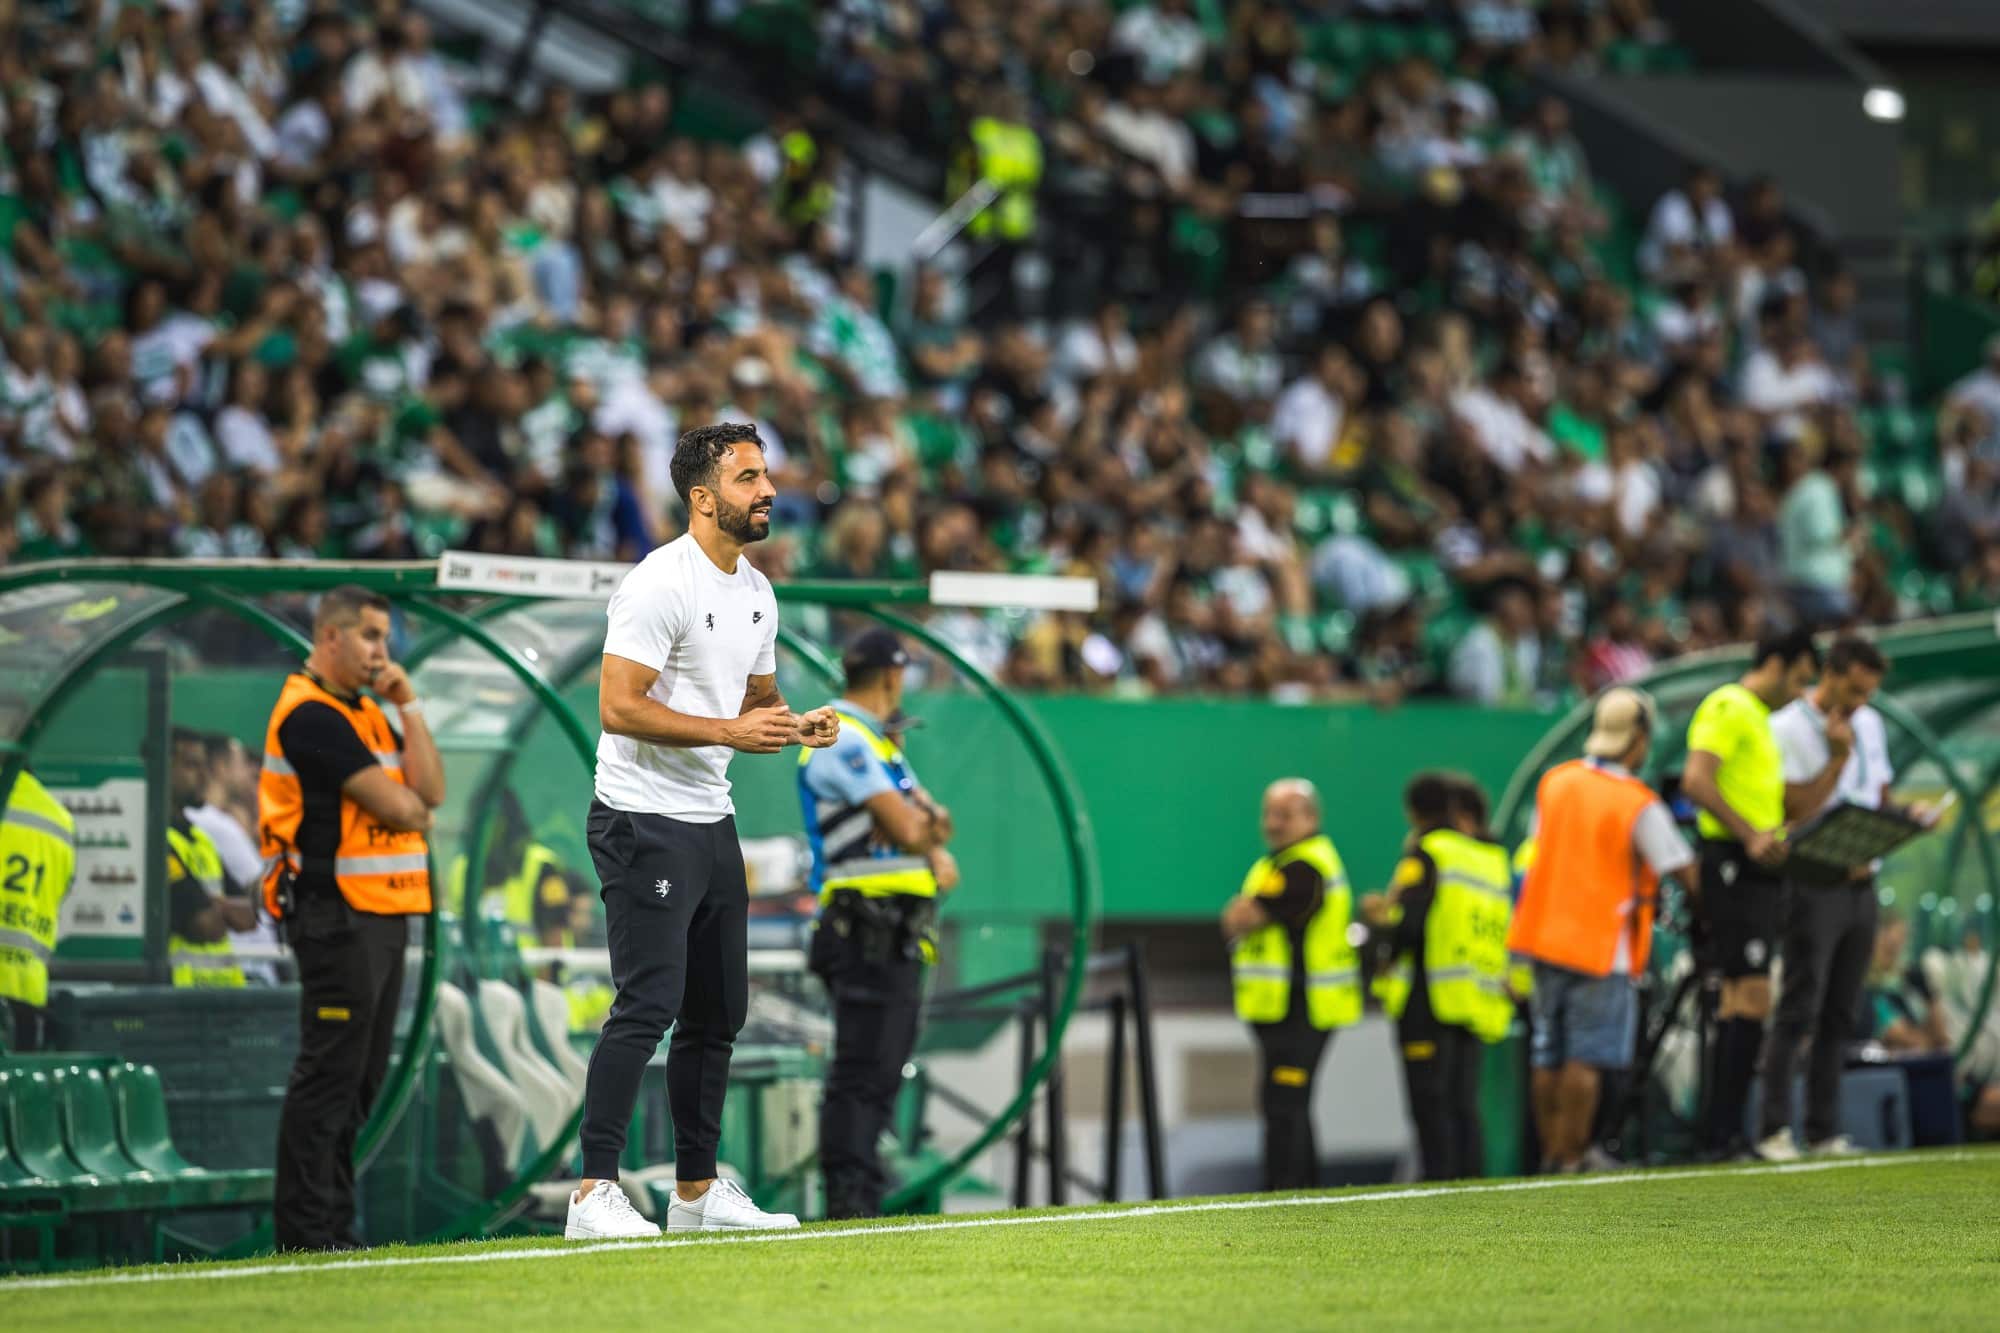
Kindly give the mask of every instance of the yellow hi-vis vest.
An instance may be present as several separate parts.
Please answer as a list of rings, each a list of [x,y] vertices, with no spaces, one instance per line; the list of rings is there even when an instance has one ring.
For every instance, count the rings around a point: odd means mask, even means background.
[[[18,772],[0,821],[0,999],[11,999],[40,1009],[47,1004],[48,961],[56,945],[60,904],[74,880],[74,818],[28,771]]]
[[[1304,862],[1319,872],[1325,884],[1322,903],[1305,928],[1303,944],[1308,1019],[1319,1030],[1342,1028],[1358,1021],[1362,1008],[1358,954],[1348,935],[1352,905],[1351,890],[1340,858],[1330,838],[1316,835],[1256,861],[1245,876],[1240,893],[1253,897],[1273,896],[1283,888],[1283,869],[1294,862]],[[1244,935],[1234,946],[1231,963],[1236,1015],[1246,1023],[1265,1024],[1282,1022],[1289,1014],[1293,975],[1292,939],[1284,925],[1274,922]]]
[[[1035,193],[1043,171],[1042,144],[1033,130],[1026,125],[981,115],[968,127],[975,155],[976,177],[988,181],[1002,192],[997,199],[972,219],[966,230],[977,238],[997,233],[1003,240],[1016,241],[1028,238],[1036,227]]]
[[[1513,896],[1518,903],[1521,886],[1536,858],[1538,847],[1537,839],[1531,835],[1517,847],[1511,861]],[[1519,955],[1512,955],[1510,959],[1509,979],[1510,987],[1515,997],[1524,999],[1533,994],[1533,961]]]
[[[878,854],[870,850],[873,837],[872,816],[865,808],[822,799],[806,785],[806,766],[818,751],[802,748],[798,765],[798,792],[814,856],[814,873],[819,882],[819,900],[823,905],[839,890],[852,890],[870,898],[897,895],[936,898],[937,884],[927,856],[900,853]],[[907,794],[915,786],[902,750],[858,717],[835,707],[840,723],[856,729],[899,790]]]
[[[228,938],[207,945],[170,933],[168,943],[172,985],[187,988],[242,988],[248,984],[245,974],[235,962],[233,948]],[[221,855],[209,835],[199,828],[170,825],[166,832],[170,852],[168,881],[192,877],[210,896],[220,896],[226,888]]]
[[[1427,833],[1418,843],[1436,866],[1436,890],[1426,918],[1423,965],[1431,1010],[1440,1023],[1467,1028],[1484,1041],[1497,1042],[1505,1036],[1514,1018],[1514,1005],[1506,990],[1509,960],[1505,942],[1511,920],[1510,865],[1505,849],[1446,828]],[[1402,1016],[1413,984],[1410,957],[1405,953],[1372,987],[1392,1019]]]
[[[529,843],[524,849],[521,867],[503,885],[505,917],[516,928],[521,947],[527,948],[539,946],[534,923],[537,896],[549,870],[559,868],[561,860],[553,850],[539,843]]]

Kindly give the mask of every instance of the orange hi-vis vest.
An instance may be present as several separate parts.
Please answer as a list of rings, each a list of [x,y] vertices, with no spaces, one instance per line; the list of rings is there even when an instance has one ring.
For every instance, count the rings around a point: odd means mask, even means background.
[[[1628,940],[1630,973],[1639,974],[1648,960],[1657,895],[1657,877],[1635,849],[1632,836],[1639,817],[1659,797],[1637,777],[1611,772],[1587,760],[1574,760],[1555,767],[1542,778],[1537,791],[1537,850],[1524,880],[1507,941],[1508,951],[1584,974],[1603,977],[1615,971],[1621,936]]]
[[[382,767],[398,782],[406,782],[396,739],[379,705],[365,696],[353,704],[328,691],[305,673],[288,676],[267,728],[259,790],[260,844],[266,867],[264,890],[266,909],[275,917],[281,915],[277,891],[280,867],[288,863],[296,873],[303,868],[297,836],[304,810],[303,791],[296,772],[283,754],[279,735],[282,725],[297,707],[309,702],[325,703],[345,717]],[[331,869],[344,899],[357,911],[383,915],[425,914],[431,907],[427,844],[422,832],[392,830],[343,793],[340,804],[340,837]]]

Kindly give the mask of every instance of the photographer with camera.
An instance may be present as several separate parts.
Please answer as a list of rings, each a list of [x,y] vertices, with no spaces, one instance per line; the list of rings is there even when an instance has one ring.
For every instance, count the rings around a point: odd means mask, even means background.
[[[1650,750],[1658,718],[1652,698],[1637,689],[1618,687],[1599,697],[1582,758],[1557,766],[1543,777],[1537,789],[1533,833],[1537,849],[1521,889],[1507,943],[1510,952],[1534,961],[1531,1025],[1532,1101],[1546,1172],[1585,1171],[1604,1073],[1630,1067],[1636,1037],[1637,1003],[1632,980],[1646,969],[1661,880],[1692,868],[1696,858],[1662,800],[1637,775]]]

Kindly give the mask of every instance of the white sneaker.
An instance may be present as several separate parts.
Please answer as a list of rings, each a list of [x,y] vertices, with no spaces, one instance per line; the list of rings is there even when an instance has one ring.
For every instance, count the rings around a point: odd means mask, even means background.
[[[758,1208],[739,1186],[726,1179],[716,1179],[703,1195],[692,1201],[684,1201],[676,1195],[668,1210],[667,1230],[793,1229],[800,1226],[798,1218],[790,1213],[768,1213]]]
[[[1789,1129],[1782,1129],[1759,1142],[1756,1149],[1758,1156],[1767,1161],[1781,1163],[1798,1161],[1802,1156]]]
[[[1847,1157],[1863,1155],[1865,1150],[1854,1144],[1848,1136],[1836,1135],[1832,1137],[1812,1143],[1808,1150],[1812,1157]]]
[[[614,1181],[602,1180],[580,1202],[572,1192],[564,1235],[569,1239],[616,1239],[654,1237],[661,1235],[661,1228],[638,1213],[620,1187]]]

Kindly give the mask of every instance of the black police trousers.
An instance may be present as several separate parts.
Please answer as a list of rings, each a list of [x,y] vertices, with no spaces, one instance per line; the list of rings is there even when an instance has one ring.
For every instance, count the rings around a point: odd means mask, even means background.
[[[360,1243],[355,1231],[355,1142],[384,1081],[392,1051],[408,935],[408,918],[355,912],[338,896],[321,895],[295,903],[286,924],[301,982],[301,1043],[288,1081],[279,1124],[273,1207],[276,1245],[282,1250],[353,1248]]]
[[[1422,991],[1414,993],[1398,1023],[1398,1037],[1404,1069],[1406,1090],[1423,1163],[1421,1179],[1431,1181],[1471,1178],[1483,1175],[1484,1161],[1478,1097],[1485,1043],[1464,1027],[1437,1022]]]
[[[1319,1181],[1319,1164],[1311,1119],[1312,1091],[1318,1065],[1333,1034],[1310,1025],[1303,996],[1295,992],[1287,1018],[1279,1023],[1251,1025],[1260,1049],[1260,1109],[1263,1120],[1263,1188],[1273,1191],[1317,1188]]]
[[[879,1157],[879,1140],[891,1123],[904,1068],[913,1051],[919,1029],[924,963],[907,941],[869,948],[860,932],[842,934],[827,917],[815,932],[809,961],[830,992],[835,1029],[833,1057],[828,1068],[820,1116],[820,1155],[829,1218],[879,1217],[889,1183]]]

